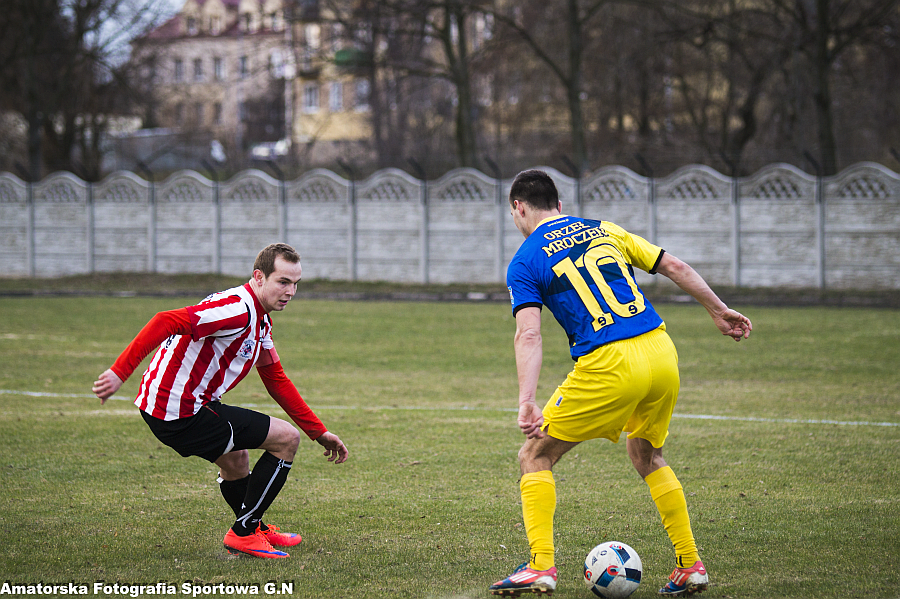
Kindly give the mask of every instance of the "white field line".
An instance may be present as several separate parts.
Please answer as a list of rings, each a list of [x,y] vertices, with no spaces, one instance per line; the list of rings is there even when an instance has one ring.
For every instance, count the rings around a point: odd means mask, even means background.
[[[707,420],[736,421],[794,424],[813,424],[859,426],[900,427],[900,423],[892,422],[845,421],[821,419],[788,419],[753,417],[740,417],[713,415],[679,414],[675,413],[672,418]],[[452,407],[398,406],[360,406],[321,405],[312,407],[316,410],[373,410],[442,411],[447,412],[470,411],[506,412],[518,412],[516,408],[489,408],[460,406]],[[4,394],[35,397],[49,397],[98,399],[93,394],[81,394],[40,392],[0,389],[0,395]],[[268,405],[263,405],[251,403],[239,403],[234,405],[247,408],[264,409],[277,409],[276,404]],[[133,398],[114,395],[109,399],[133,402]]]

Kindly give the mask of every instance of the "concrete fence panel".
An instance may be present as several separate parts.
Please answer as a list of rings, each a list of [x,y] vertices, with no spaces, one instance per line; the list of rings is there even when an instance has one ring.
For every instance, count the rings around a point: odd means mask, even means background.
[[[33,275],[32,263],[33,221],[34,217],[33,204],[30,197],[31,187],[14,175],[7,173],[0,173],[0,272],[6,276],[24,276]]]
[[[423,181],[397,169],[386,169],[358,182],[323,169],[312,170],[293,181],[280,181],[257,169],[241,172],[228,181],[212,181],[194,171],[180,171],[161,182],[149,182],[129,172],[117,172],[92,185],[69,173],[57,172],[34,184],[0,172],[0,276],[61,276],[97,272],[221,273],[248,276],[258,249],[273,241],[287,241],[301,252],[305,279],[451,283],[504,281],[506,266],[523,240],[509,213],[508,195],[512,180],[499,180],[472,169],[457,169],[434,181]],[[773,164],[748,177],[731,178],[705,166],[689,165],[663,178],[646,178],[620,166],[605,167],[578,180],[545,166],[557,184],[564,213],[611,221],[688,261],[714,285],[883,289],[900,289],[900,176],[876,163],[859,163],[832,177],[814,177],[790,165]],[[636,273],[641,284],[654,280],[650,275]]]
[[[702,276],[711,281],[728,281],[732,279],[733,230],[732,223],[734,216],[730,179],[709,168],[696,166],[682,168],[657,183],[656,216],[658,234],[655,242],[668,251],[691,264]]]
[[[497,226],[497,181],[473,169],[456,169],[428,186],[429,218],[428,222],[429,240],[429,277],[432,282],[443,283],[466,281],[482,283],[495,281],[497,273],[496,264],[497,251],[502,241],[497,235],[503,231]]]
[[[423,198],[423,183],[398,169],[386,169],[375,174],[358,185],[356,193],[357,276],[360,280],[377,281],[420,282],[423,277],[423,271],[427,262],[427,219],[426,207]]]
[[[215,184],[195,171],[186,170],[176,172],[158,186],[152,208],[153,227],[155,234],[152,263],[156,272],[167,273],[201,273],[214,271],[216,262],[216,205],[214,200]]]
[[[221,272],[234,275],[251,275],[253,259],[261,248],[271,243],[284,240],[284,205],[281,199],[282,183],[260,170],[250,170],[240,173],[220,186],[218,199]],[[247,256],[253,257],[248,261]]]
[[[32,187],[34,213],[33,242],[33,257],[35,274],[51,277],[92,270],[90,255],[90,186],[74,175],[63,171],[51,175]]]
[[[286,197],[288,206],[286,241],[298,250],[301,255],[304,279],[352,280],[355,261],[351,217],[353,213],[353,183],[328,170],[317,169],[306,173],[295,181],[288,184]]]
[[[852,166],[824,184],[825,210],[824,218],[825,240],[824,256],[826,280],[840,282],[840,286],[881,289],[899,288],[897,277],[900,272],[900,183],[900,177],[877,164],[863,163]]]

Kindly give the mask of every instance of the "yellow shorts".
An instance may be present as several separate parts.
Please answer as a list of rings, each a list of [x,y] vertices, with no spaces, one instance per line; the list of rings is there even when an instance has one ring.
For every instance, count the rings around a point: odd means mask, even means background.
[[[663,328],[658,328],[640,336],[607,344],[578,359],[573,370],[555,392],[543,409],[544,423],[542,429],[554,438],[571,442],[578,442],[598,438],[606,438],[617,443],[623,430],[628,432],[628,438],[644,438],[657,448],[662,447],[668,434],[668,427],[677,399],[680,383],[675,346]]]

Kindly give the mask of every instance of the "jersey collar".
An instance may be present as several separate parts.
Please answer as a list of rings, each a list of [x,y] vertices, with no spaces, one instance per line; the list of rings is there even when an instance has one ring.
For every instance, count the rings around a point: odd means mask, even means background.
[[[565,214],[562,214],[546,218],[539,222],[535,230],[536,230],[545,224],[549,223],[555,220],[563,218],[567,218],[570,216]]]
[[[261,316],[265,315],[265,312],[258,298],[252,288],[249,281],[243,285],[253,299],[256,310],[258,315]]]

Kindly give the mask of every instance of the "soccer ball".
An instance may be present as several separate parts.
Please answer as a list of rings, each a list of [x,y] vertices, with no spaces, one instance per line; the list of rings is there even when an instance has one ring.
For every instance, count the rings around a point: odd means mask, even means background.
[[[584,579],[585,583],[595,595],[607,599],[622,599],[632,594],[639,585],[642,573],[642,564],[640,558],[634,549],[624,543],[614,541],[601,544],[592,549],[585,558],[584,569]]]

